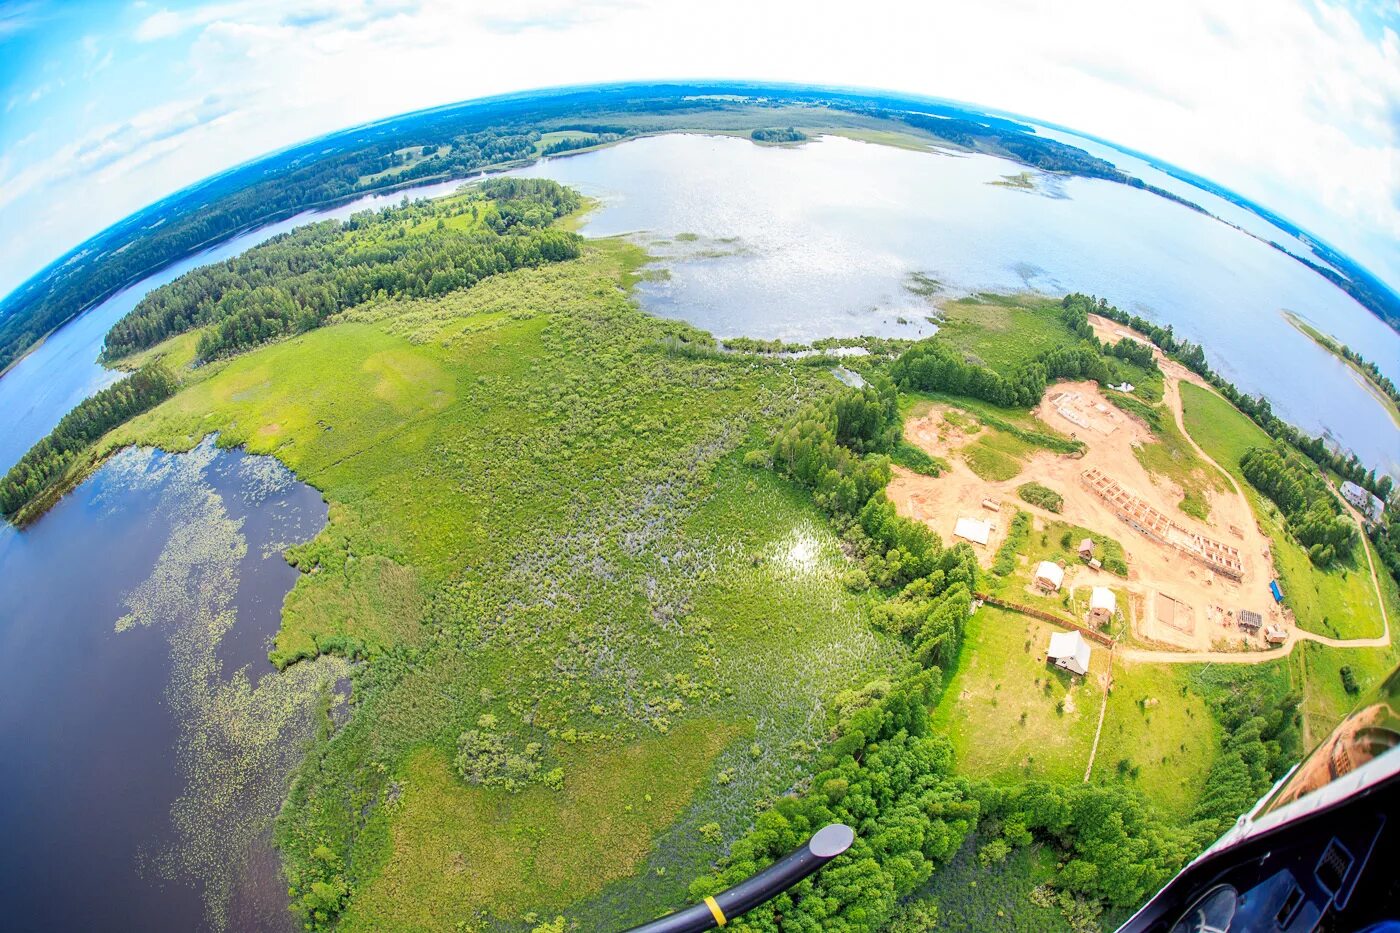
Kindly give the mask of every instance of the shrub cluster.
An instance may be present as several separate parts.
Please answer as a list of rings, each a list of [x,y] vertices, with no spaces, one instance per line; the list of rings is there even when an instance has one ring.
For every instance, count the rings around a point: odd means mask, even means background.
[[[1063,498],[1060,494],[1038,482],[1031,481],[1021,485],[1018,489],[1018,496],[1024,501],[1055,513],[1060,513],[1063,508]]]

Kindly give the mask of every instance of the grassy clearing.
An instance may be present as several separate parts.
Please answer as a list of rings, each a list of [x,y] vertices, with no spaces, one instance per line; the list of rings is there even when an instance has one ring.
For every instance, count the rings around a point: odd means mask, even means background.
[[[1057,908],[1036,906],[1029,898],[1032,890],[1054,878],[1054,852],[1039,846],[1014,849],[1002,864],[982,865],[976,854],[983,841],[974,833],[951,862],[938,871],[917,897],[938,905],[937,929],[942,933],[1067,933],[1072,929]]]
[[[1361,548],[1346,562],[1322,571],[1311,562],[1303,548],[1287,533],[1278,509],[1252,489],[1239,470],[1239,459],[1249,448],[1270,443],[1263,431],[1224,399],[1193,384],[1181,384],[1185,423],[1191,434],[1208,454],[1233,474],[1251,502],[1255,515],[1273,543],[1275,565],[1287,608],[1291,608],[1300,627],[1316,633],[1339,638],[1376,637],[1383,631],[1375,590]]]
[[[356,184],[363,187],[376,184],[396,177],[428,158],[446,156],[451,150],[452,146],[445,145],[441,146],[410,146],[395,151],[396,163],[378,172],[360,176]]]
[[[1026,458],[1037,450],[1036,446],[1012,434],[993,428],[985,428],[978,436],[976,440],[960,449],[958,455],[977,476],[988,481],[1002,481],[1011,479],[1018,475]]]
[[[905,420],[925,416],[934,405],[944,405],[944,419],[970,434],[976,435],[975,440],[959,449],[956,454],[980,477],[989,481],[1000,481],[1013,478],[1020,473],[1023,462],[1038,450],[1045,449],[1064,453],[1077,449],[1077,442],[1047,426],[1030,412],[1001,408],[973,399],[928,392],[902,392],[900,402]]]
[[[1079,679],[1044,661],[1050,635],[1062,629],[1036,619],[984,606],[969,622],[957,670],[949,682],[933,717],[936,730],[948,735],[956,751],[959,771],[970,775],[1004,781],[1037,778],[1069,782],[1082,780],[1097,724],[1102,692],[1099,679],[1107,674],[1108,652],[1094,649],[1089,677]]]
[[[172,374],[185,382],[204,377],[205,373],[191,369],[196,359],[199,336],[205,331],[201,328],[171,337],[145,350],[113,362],[111,367],[126,371],[133,372],[154,361],[163,363]]]
[[[1310,746],[1320,740],[1351,710],[1362,696],[1380,680],[1390,674],[1400,662],[1400,649],[1392,630],[1392,645],[1387,648],[1336,649],[1313,643],[1302,643],[1290,657],[1291,670],[1295,683],[1305,685],[1303,702],[1301,710],[1305,723],[1305,745]],[[1400,605],[1400,588],[1384,573],[1380,578],[1392,624],[1396,618],[1396,607]],[[1344,688],[1340,671],[1343,666],[1350,668],[1358,688],[1356,694],[1348,693]]]
[[[543,133],[540,138],[535,144],[535,154],[540,155],[549,146],[559,142],[596,139],[596,135],[592,133],[574,130],[563,130]]]
[[[1006,295],[979,294],[947,302],[941,306],[942,316],[939,326],[939,338],[961,351],[968,360],[987,366],[1004,375],[1009,375],[1022,365],[1046,351],[1083,342],[1059,318],[1060,302],[1032,294]]]
[[[977,399],[934,392],[910,391],[901,391],[901,410],[906,418],[925,416],[936,403],[973,416],[976,420],[1022,436],[1050,438],[1057,446],[1072,447],[1072,441],[1068,436],[1048,426],[1030,411],[1026,410],[1003,408]]]
[[[277,833],[294,886],[313,869],[312,850],[324,843],[341,858],[356,927],[413,928],[430,913],[434,923],[477,925],[481,912],[518,919],[565,889],[598,895],[573,913],[588,928],[616,928],[673,907],[728,840],[750,827],[754,804],[780,793],[801,775],[826,726],[821,710],[840,691],[892,673],[906,657],[902,645],[871,632],[864,601],[839,585],[844,557],[811,501],[771,474],[742,469],[736,452],[807,399],[838,386],[825,371],[781,361],[675,352],[677,342],[702,338],[686,325],[649,318],[631,304],[624,289],[644,257],[620,240],[592,244],[578,261],[498,276],[438,300],[390,302],[358,309],[327,327],[236,357],[109,439],[186,448],[208,433],[281,459],[332,504],[326,531],[290,555],[305,572],[288,598],[274,656],[283,663],[325,651],[362,656],[351,720],[311,751],[293,786]],[[458,735],[487,712],[516,743],[539,742],[543,771],[564,768],[564,792],[531,786],[502,809],[505,792],[468,785],[450,771]],[[537,904],[502,875],[475,900],[457,896],[462,878],[422,870],[485,806],[493,819],[475,824],[471,858],[520,850],[522,838],[549,839],[558,856]],[[626,822],[629,856],[608,872],[598,867],[598,837],[564,835],[570,799]],[[639,792],[670,803],[624,819]],[[520,878],[544,869],[538,855]]]
[[[498,917],[517,919],[534,910],[560,910],[603,889],[608,883],[634,874],[650,852],[653,836],[674,821],[691,800],[698,786],[714,779],[710,766],[718,752],[741,731],[733,725],[697,719],[663,736],[648,737],[618,747],[572,750],[563,758],[568,776],[561,791],[535,786],[514,795],[504,790],[464,786],[440,753],[428,748],[408,757],[397,779],[401,796],[377,816],[390,823],[387,859],[372,883],[361,891],[339,929],[453,930],[457,921],[441,910],[450,903],[458,916],[483,909]],[[559,840],[577,840],[561,847]]]
[[[1183,821],[1188,818],[1203,787],[1210,768],[1218,752],[1220,730],[1203,698],[1188,689],[1190,668],[1180,665],[1161,665],[1116,661],[1100,744],[1091,780],[1127,783],[1142,792],[1146,798],[1163,811]]]

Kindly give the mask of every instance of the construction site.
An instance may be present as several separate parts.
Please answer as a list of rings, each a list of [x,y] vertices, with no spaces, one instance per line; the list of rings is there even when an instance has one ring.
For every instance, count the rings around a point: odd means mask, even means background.
[[[1051,385],[1035,415],[1044,426],[1086,445],[1081,454],[1063,454],[1036,448],[1020,459],[1020,473],[1008,480],[988,480],[977,475],[968,465],[968,448],[995,432],[953,406],[934,405],[905,424],[906,439],[951,466],[940,477],[929,477],[898,468],[887,492],[901,514],[925,522],[946,541],[969,541],[984,567],[990,567],[1018,509],[1032,515],[1034,532],[1058,520],[1120,542],[1127,558],[1128,574],[1122,578],[1102,568],[1092,554],[1065,562],[1063,592],[1110,585],[1126,593],[1124,612],[1138,641],[1179,649],[1206,651],[1227,647],[1264,649],[1290,622],[1269,589],[1274,574],[1270,546],[1243,494],[1230,483],[1209,494],[1209,520],[1204,522],[1179,511],[1182,491],[1171,479],[1148,472],[1134,453],[1136,447],[1157,441],[1147,425],[1108,402],[1097,384],[1085,382]],[[1019,499],[1018,488],[1033,480],[1064,498],[1058,514]],[[1168,407],[1180,404],[1172,373],[1164,397]],[[1032,567],[1019,568],[1030,591]]]
[[[1170,547],[1199,562],[1212,571],[1237,581],[1243,578],[1244,568],[1239,549],[1191,530],[1156,509],[1145,499],[1126,489],[1111,477],[1096,469],[1089,469],[1081,472],[1081,479],[1085,486],[1109,504],[1118,518],[1143,535]]]

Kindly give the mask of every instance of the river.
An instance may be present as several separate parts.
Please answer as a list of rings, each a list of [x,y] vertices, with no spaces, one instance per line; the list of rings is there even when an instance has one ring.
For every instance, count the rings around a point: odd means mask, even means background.
[[[267,837],[303,742],[311,735],[319,691],[345,673],[343,661],[325,659],[278,674],[265,657],[280,620],[282,600],[298,576],[281,555],[285,546],[309,539],[324,525],[328,509],[320,496],[271,459],[218,450],[208,441],[186,455],[132,448],[117,455],[25,532],[0,526],[0,808],[0,897],[8,930],[110,930],[290,928],[285,884]]]
[[[928,302],[905,287],[914,272],[939,281],[944,298],[984,291],[1032,290],[1055,296],[1072,290],[1096,294],[1203,344],[1212,366],[1244,391],[1268,395],[1276,413],[1313,434],[1325,434],[1375,467],[1400,475],[1400,433],[1354,372],[1290,325],[1282,312],[1293,311],[1374,359],[1388,375],[1400,381],[1400,337],[1325,278],[1253,236],[1149,192],[1102,180],[1036,175],[1031,191],[995,184],[1025,167],[990,156],[919,152],[826,136],[795,147],[758,146],[734,137],[669,134],[537,163],[518,174],[553,178],[602,200],[581,231],[588,236],[630,235],[649,246],[665,272],[638,285],[643,306],[660,315],[684,319],[722,336],[741,335],[801,341],[828,335],[920,336],[931,331]]]

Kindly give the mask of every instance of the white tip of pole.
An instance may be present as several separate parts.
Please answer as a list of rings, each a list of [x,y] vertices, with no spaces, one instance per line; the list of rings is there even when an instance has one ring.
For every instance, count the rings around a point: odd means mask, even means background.
[[[836,823],[825,826],[813,835],[809,842],[809,851],[814,855],[821,858],[831,858],[844,852],[852,845],[855,837],[853,829],[845,824]]]

